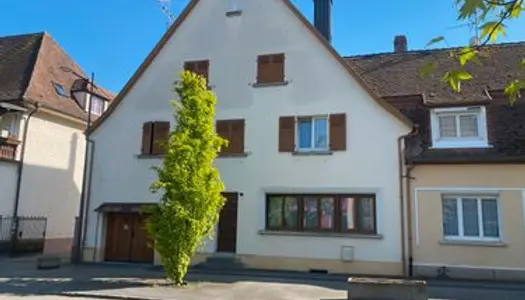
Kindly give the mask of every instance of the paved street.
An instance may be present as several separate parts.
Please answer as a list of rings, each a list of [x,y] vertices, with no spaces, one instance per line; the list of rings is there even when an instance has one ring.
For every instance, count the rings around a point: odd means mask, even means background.
[[[94,299],[129,299],[166,300],[170,299],[187,300],[208,299],[231,300],[290,300],[294,299],[309,300],[334,300],[346,298],[344,276],[310,275],[295,273],[253,272],[226,275],[215,273],[192,272],[188,277],[191,286],[183,288],[166,287],[160,269],[147,266],[107,265],[65,266],[59,269],[43,271],[36,270],[34,263],[14,263],[0,260],[0,300],[34,299],[39,300]],[[429,293],[432,299],[461,300],[525,300],[525,285],[521,284],[495,283],[430,281],[429,286]]]

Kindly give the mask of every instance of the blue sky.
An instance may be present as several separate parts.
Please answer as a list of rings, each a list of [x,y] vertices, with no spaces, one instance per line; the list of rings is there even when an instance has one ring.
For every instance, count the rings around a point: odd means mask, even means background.
[[[87,72],[95,71],[99,84],[115,92],[119,91],[160,38],[166,29],[166,20],[155,0],[35,0],[31,1],[13,0],[1,0],[0,9],[0,36],[25,33],[46,31],[52,35],[58,42],[82,67]],[[467,43],[471,34],[466,26],[457,28],[455,0],[386,0],[374,1],[352,0],[334,0],[333,42],[336,49],[343,55],[350,55],[392,51],[393,36],[400,34],[407,34],[409,49],[421,49],[433,37],[442,35],[446,36],[449,46],[453,46]],[[507,36],[500,41],[507,42],[525,40],[525,17],[509,25]],[[313,13],[313,0],[292,0],[310,20]],[[189,0],[172,0],[172,9],[174,14],[178,14]]]

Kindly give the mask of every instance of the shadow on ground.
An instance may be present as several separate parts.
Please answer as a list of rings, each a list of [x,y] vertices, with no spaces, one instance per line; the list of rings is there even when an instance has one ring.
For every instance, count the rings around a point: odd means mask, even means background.
[[[158,291],[159,299],[170,299],[171,293],[176,291],[165,287],[164,275],[161,269],[142,265],[122,265],[114,264],[73,266],[69,265],[53,270],[37,270],[34,263],[11,263],[0,260],[0,294],[11,294],[21,296],[95,292],[101,294],[110,294],[114,291],[135,291],[143,290],[154,294]],[[341,292],[336,295],[342,295],[346,287],[346,276],[338,275],[316,275],[301,273],[273,272],[245,272],[241,274],[232,274],[226,275],[215,272],[208,272],[193,270],[188,274],[187,279],[194,288],[195,294],[204,293],[200,299],[212,299],[204,289],[211,289],[215,288],[228,296],[223,299],[237,299],[238,295],[229,295],[238,291],[256,291],[262,294],[265,290],[274,289],[283,289],[283,294],[289,286],[299,289],[322,288],[332,291]],[[449,282],[429,281],[428,291],[431,299],[466,300],[521,300],[525,299],[525,284],[515,284],[471,282]],[[182,300],[193,299],[193,291],[183,292],[184,298],[177,298]],[[320,300],[339,300],[344,298],[330,298],[330,294],[326,294],[327,297],[315,297]],[[243,288],[237,290],[239,286]]]

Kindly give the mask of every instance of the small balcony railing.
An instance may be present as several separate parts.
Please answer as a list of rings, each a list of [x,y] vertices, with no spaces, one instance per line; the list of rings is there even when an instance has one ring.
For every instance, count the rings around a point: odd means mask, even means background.
[[[9,160],[15,160],[18,146],[20,143],[18,140],[10,138],[0,138],[0,159]]]

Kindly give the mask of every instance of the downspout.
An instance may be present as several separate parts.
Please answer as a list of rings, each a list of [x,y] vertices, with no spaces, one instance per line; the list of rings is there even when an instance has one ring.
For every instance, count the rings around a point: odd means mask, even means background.
[[[401,254],[403,270],[403,276],[410,276],[409,267],[407,267],[407,262],[406,255],[407,251],[405,241],[406,243],[406,231],[410,231],[410,228],[408,228],[408,222],[405,223],[405,204],[404,181],[404,168],[403,141],[408,137],[412,136],[417,135],[419,131],[417,125],[415,125],[412,130],[412,131],[407,134],[402,135],[398,137],[397,141],[398,151],[398,162],[399,198],[400,212],[401,234]],[[411,216],[407,210],[407,214],[410,219]]]
[[[412,239],[413,241],[412,218],[412,212],[411,189],[411,179],[412,181],[411,173],[415,165],[408,165],[406,171],[406,189],[407,193],[406,197],[407,205],[407,229],[408,239],[407,244],[408,242],[408,276],[413,278],[413,246]]]
[[[91,140],[92,139],[87,139],[87,143],[91,144],[90,160],[89,165],[89,175],[87,184],[86,189],[87,190],[86,195],[85,209],[84,213],[85,215],[83,219],[82,232],[82,237],[80,247],[82,250],[85,246],[87,230],[88,220],[87,216],[88,216],[87,210],[89,209],[90,205],[91,195],[91,191],[92,179],[94,159],[95,147],[95,141]],[[85,168],[84,172],[87,170]]]
[[[15,243],[18,238],[18,228],[19,230],[18,214],[20,199],[21,186],[22,180],[22,176],[24,164],[27,136],[29,124],[31,118],[38,110],[40,106],[38,102],[35,101],[34,108],[28,115],[27,119],[25,123],[20,156],[20,159],[17,172],[17,177],[15,199],[13,214],[14,226],[12,226],[11,239],[12,237],[12,251],[14,251],[14,247]]]
[[[88,136],[88,132],[91,124],[92,104],[93,103],[92,99],[94,92],[94,73],[92,73],[90,81],[88,81],[90,86],[89,91],[89,99],[87,99],[86,97],[86,105],[88,100],[89,100],[88,109],[86,129],[84,133],[85,137],[85,144],[84,159],[82,184],[79,207],[78,220],[76,234],[74,244],[75,247],[72,259],[73,263],[78,264],[82,261],[82,247],[83,239],[82,235],[84,231],[83,226],[85,222],[85,218],[86,192],[86,188],[87,180],[86,173],[88,166],[88,156],[90,140]]]

